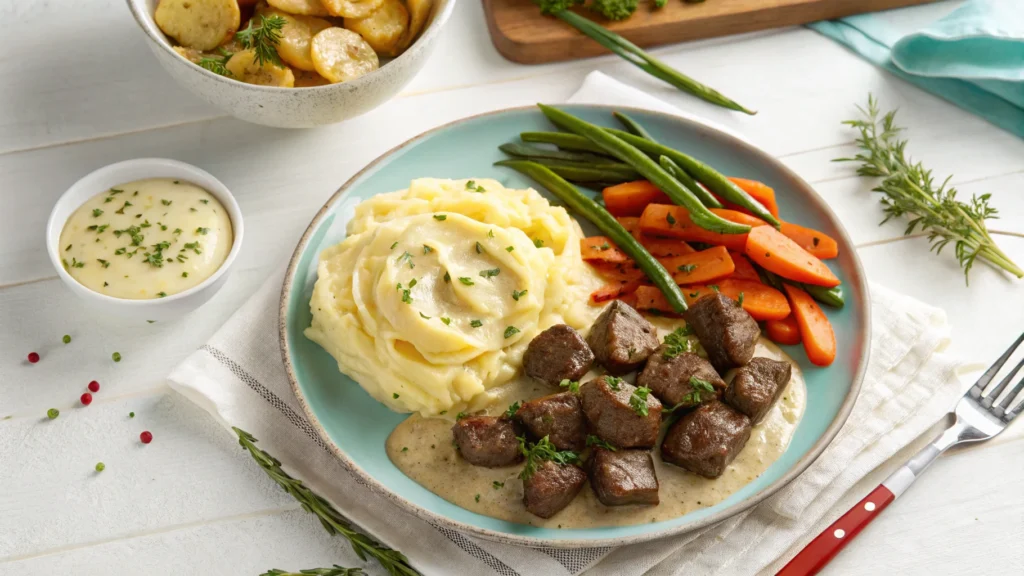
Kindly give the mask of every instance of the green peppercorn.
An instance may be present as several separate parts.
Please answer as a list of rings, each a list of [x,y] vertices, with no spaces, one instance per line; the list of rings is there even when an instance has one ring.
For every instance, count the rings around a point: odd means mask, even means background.
[[[52,420],[52,419],[56,419],[59,415],[59,410],[55,408],[52,408],[47,411],[47,417]]]
[[[105,464],[102,462],[100,462],[95,465],[95,468],[96,472],[102,472],[105,468]]]

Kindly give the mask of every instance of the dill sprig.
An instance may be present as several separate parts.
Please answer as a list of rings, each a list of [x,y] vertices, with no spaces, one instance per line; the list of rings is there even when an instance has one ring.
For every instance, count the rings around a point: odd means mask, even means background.
[[[278,15],[267,16],[259,14],[259,24],[254,24],[256,17],[252,18],[245,29],[236,32],[236,38],[245,48],[254,50],[254,61],[261,66],[269,61],[277,65],[283,66],[276,48],[281,40],[281,32],[287,21],[282,17]]]
[[[926,232],[932,250],[939,254],[948,244],[953,243],[954,253],[969,284],[969,272],[978,257],[1019,278],[1024,277],[1024,272],[998,247],[986,228],[985,220],[998,219],[998,211],[989,205],[990,193],[972,197],[968,203],[958,201],[956,188],[948,186],[951,175],[936,187],[931,171],[918,162],[913,162],[905,153],[907,141],[898,137],[902,128],[895,126],[896,109],[881,116],[876,98],[869,96],[867,109],[858,108],[866,119],[844,121],[861,133],[856,143],[863,151],[852,158],[842,158],[834,160],[860,162],[857,174],[867,177],[879,177],[883,179],[873,191],[882,194],[881,202],[885,215],[882,225],[892,219],[906,216],[910,219],[904,233]]]
[[[330,568],[304,569],[297,572],[290,572],[277,569],[269,570],[259,576],[364,576],[365,573],[359,568],[347,568],[335,565]]]
[[[327,501],[306,487],[303,483],[284,472],[279,461],[271,455],[255,446],[257,440],[250,434],[236,427],[231,427],[239,438],[239,444],[246,449],[272,480],[300,503],[303,509],[317,516],[323,526],[331,535],[340,534],[349,540],[353,550],[360,559],[366,561],[368,556],[375,558],[391,576],[420,576],[419,572],[410,565],[405,555],[398,551],[378,543],[366,535],[354,530],[348,521]],[[342,568],[337,567],[300,571],[299,574],[315,574],[353,576],[359,572],[329,572]],[[272,571],[268,573],[277,576],[285,573]],[[314,570],[328,570],[328,572],[318,572]]]
[[[226,64],[234,54],[219,46],[218,51],[220,55],[216,56],[211,55],[200,58],[197,64],[201,67],[206,69],[216,74],[229,77],[233,74],[226,68]]]

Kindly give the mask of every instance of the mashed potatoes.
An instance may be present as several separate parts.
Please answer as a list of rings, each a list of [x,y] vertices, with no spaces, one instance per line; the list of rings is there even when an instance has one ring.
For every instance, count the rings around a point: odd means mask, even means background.
[[[493,180],[457,180],[417,179],[405,190],[376,196],[358,205],[348,228],[348,238],[321,253],[317,280],[310,303],[313,319],[305,334],[336,358],[340,368],[378,400],[397,411],[431,415],[483,408],[491,399],[487,391],[510,380],[518,372],[525,349],[535,335],[553,324],[564,323],[579,329],[590,326],[599,310],[588,305],[588,294],[602,283],[580,257],[581,229],[562,207],[554,207],[535,190],[510,190]]]

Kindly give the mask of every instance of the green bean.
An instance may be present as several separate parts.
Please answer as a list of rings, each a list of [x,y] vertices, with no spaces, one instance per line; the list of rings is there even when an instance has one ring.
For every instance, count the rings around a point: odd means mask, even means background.
[[[624,125],[629,132],[635,135],[654,142],[657,142],[641,125],[625,114],[615,111],[613,115],[620,123]]]
[[[840,286],[829,288],[801,283],[784,279],[754,263],[755,269],[763,283],[785,293],[783,283],[787,283],[803,289],[815,300],[828,306],[841,309],[845,306],[845,301],[842,287]]]
[[[525,142],[542,143],[553,144],[564,150],[586,151],[606,155],[608,154],[600,147],[581,136],[574,134],[555,132],[522,132],[519,137]]]
[[[638,266],[655,285],[659,288],[675,311],[682,314],[687,308],[684,297],[672,276],[612,215],[559,176],[544,166],[528,160],[507,160],[496,163],[502,166],[506,166],[524,174],[539,183],[578,214],[592,223],[624,252],[634,259]]]
[[[587,138],[600,146],[608,153],[629,164],[648,180],[665,193],[676,203],[686,208],[694,224],[709,231],[725,234],[740,234],[749,232],[750,226],[734,223],[724,219],[709,211],[694,195],[673,178],[658,164],[634,146],[606,130],[588,123],[565,112],[549,106],[538,104],[544,114],[557,125]],[[629,135],[631,138],[650,144],[644,139]]]
[[[507,143],[499,146],[500,150],[512,156],[528,158],[542,158],[567,161],[584,162],[608,162],[611,160],[606,156],[601,156],[596,154],[544,148],[520,143]]]
[[[570,182],[585,183],[602,183],[613,182],[617,184],[636,180],[640,177],[634,172],[618,172],[606,169],[577,166],[561,162],[538,158],[529,160],[547,167]]]
[[[736,204],[749,210],[756,216],[778,228],[782,225],[765,207],[722,174],[718,172],[706,164],[688,155],[658,143],[649,141],[624,131],[613,129],[604,129],[644,152],[653,156],[667,156],[678,164],[691,175],[725,200]]]
[[[667,156],[661,155],[658,160],[661,166],[671,175],[685,187],[691,191],[707,208],[722,208],[722,206],[714,196],[700,185],[686,172]]]

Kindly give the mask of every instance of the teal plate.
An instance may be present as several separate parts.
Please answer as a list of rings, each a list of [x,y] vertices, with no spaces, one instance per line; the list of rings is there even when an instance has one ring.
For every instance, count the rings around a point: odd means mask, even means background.
[[[835,215],[809,185],[775,159],[740,139],[687,119],[644,110],[629,111],[658,141],[700,158],[723,173],[759,180],[776,189],[779,206],[788,220],[826,232],[838,240],[841,256],[828,264],[843,282],[847,305],[841,310],[826,309],[836,332],[838,354],[833,365],[825,369],[811,366],[799,346],[786,351],[802,365],[807,383],[807,409],[786,452],[760,476],[722,502],[671,520],[628,526],[569,529],[540,528],[486,517],[445,501],[404,475],[388,458],[384,449],[387,436],[408,415],[395,413],[370,397],[353,381],[339,372],[334,358],[302,334],[311,321],[309,303],[317,273],[318,255],[323,249],[342,240],[356,204],[374,195],[406,188],[417,177],[462,178],[494,178],[511,188],[526,188],[535,184],[510,169],[492,166],[504,156],[496,147],[516,139],[521,131],[554,129],[536,107],[500,111],[464,119],[429,131],[384,154],[347,182],[316,215],[296,248],[285,277],[280,306],[280,333],[284,362],[296,394],[312,424],[342,462],[374,490],[427,521],[491,539],[522,545],[556,547],[612,546],[669,536],[720,521],[753,505],[780,489],[813,462],[837,433],[852,409],[866,367],[869,348],[869,300],[864,276],[851,241]],[[612,107],[569,105],[561,107],[591,122],[613,126]]]

